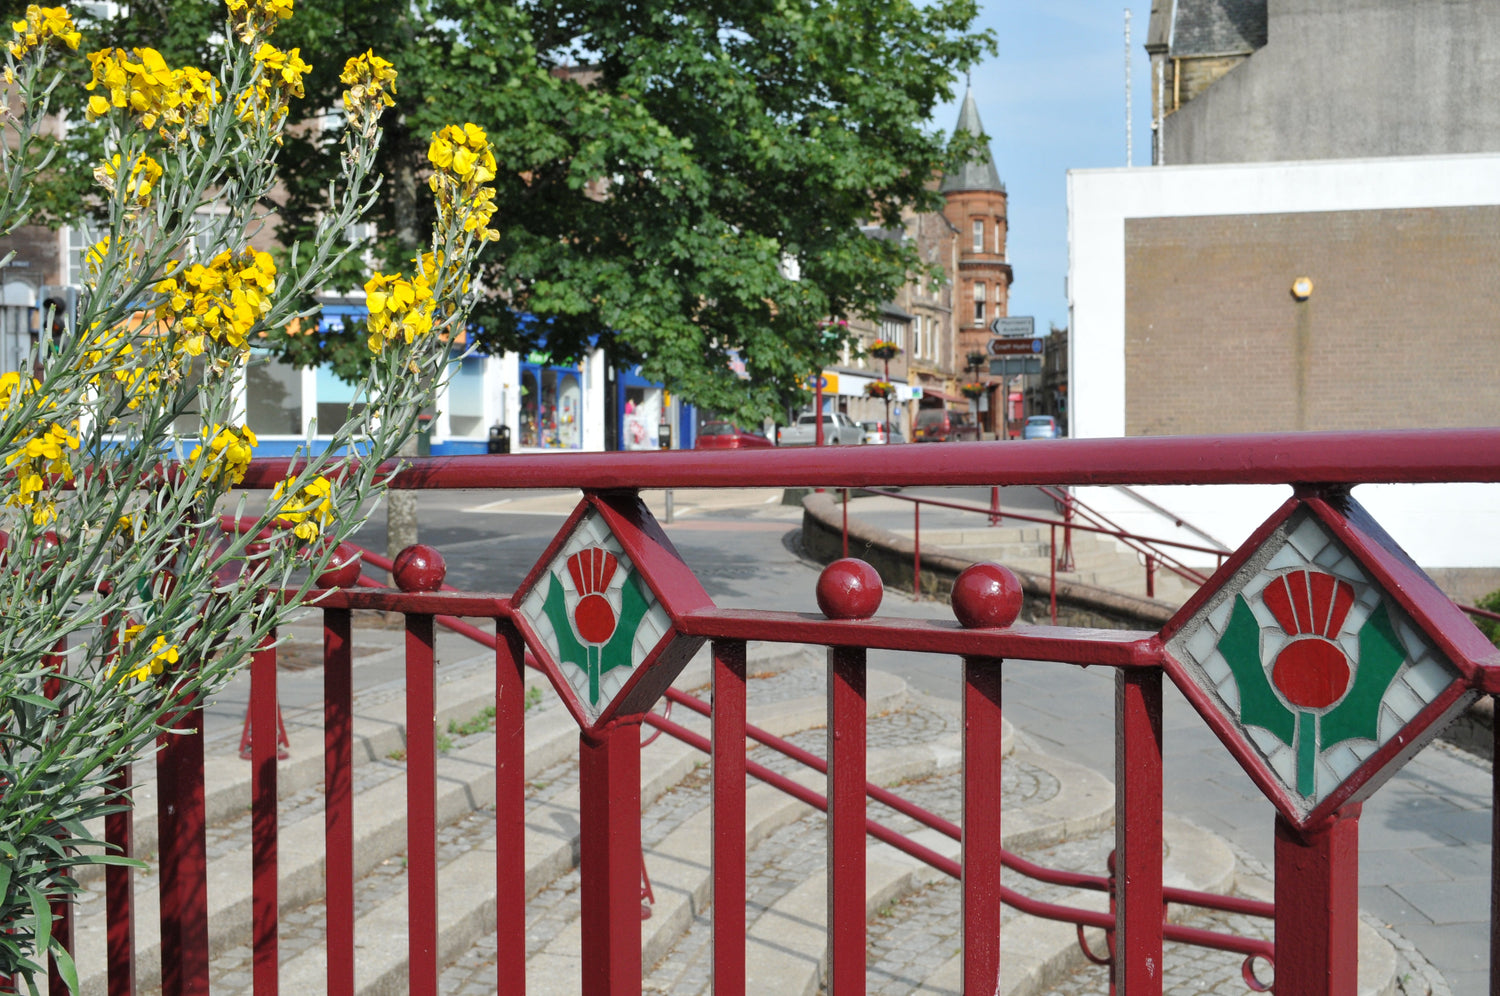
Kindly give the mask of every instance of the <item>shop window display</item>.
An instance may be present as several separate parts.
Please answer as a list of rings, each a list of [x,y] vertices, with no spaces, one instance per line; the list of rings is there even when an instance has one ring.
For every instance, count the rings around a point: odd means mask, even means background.
[[[570,368],[525,364],[522,368],[522,383],[524,390],[521,407],[520,430],[520,446],[545,449],[579,449],[582,445],[582,394],[579,370]]]

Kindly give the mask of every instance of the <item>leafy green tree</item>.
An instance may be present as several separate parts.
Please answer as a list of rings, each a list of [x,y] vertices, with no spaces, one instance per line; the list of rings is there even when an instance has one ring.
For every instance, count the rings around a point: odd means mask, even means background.
[[[498,152],[497,224],[503,236],[490,252],[481,279],[486,292],[475,313],[476,337],[488,348],[532,349],[544,338],[553,356],[577,356],[597,341],[618,364],[636,364],[687,399],[745,421],[755,421],[798,400],[800,380],[839,353],[845,333],[821,325],[829,316],[869,315],[923,265],[911,247],[860,235],[860,224],[898,225],[904,212],[938,209],[934,177],[948,161],[973,153],[925,127],[935,106],[950,97],[956,74],[994,48],[991,35],[973,30],[975,0],[638,0],[440,0],[415,4],[379,0],[354,4],[306,3],[278,39],[312,64],[304,107],[310,125],[288,139],[277,235],[287,245],[313,227],[328,197],[326,151],[340,140],[341,125],[314,112],[337,106],[339,66],[320,53],[372,49],[399,69],[397,105],[385,116],[375,254],[388,267],[410,259],[430,207],[418,196],[428,168],[423,158],[429,135],[448,120],[473,120],[491,134]],[[149,0],[129,5],[128,19],[100,27],[117,43],[161,45],[170,59],[188,57],[204,35],[190,20],[208,6],[199,0]],[[276,345],[296,363],[329,362],[348,375],[362,362],[357,329],[341,337],[291,336]],[[751,379],[738,379],[727,362],[732,352],[745,361]],[[338,278],[346,288],[358,283],[357,256]]]

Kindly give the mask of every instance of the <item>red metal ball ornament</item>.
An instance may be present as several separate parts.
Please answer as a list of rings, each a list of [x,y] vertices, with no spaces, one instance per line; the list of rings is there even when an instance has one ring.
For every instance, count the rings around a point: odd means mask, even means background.
[[[323,588],[351,588],[357,585],[362,569],[361,551],[350,544],[340,544],[326,567],[317,577],[317,584]]]
[[[998,564],[986,562],[972,565],[964,570],[955,581],[951,598],[952,608],[960,624],[966,628],[1001,628],[1011,626],[1019,616],[1023,600],[1022,586],[1018,578],[1010,569]]]
[[[830,619],[862,619],[872,617],[878,609],[883,597],[883,584],[876,569],[862,560],[847,558],[830,563],[822,572],[816,586],[816,598],[820,610]]]
[[[405,549],[397,556],[393,564],[392,573],[398,587],[405,592],[436,591],[441,588],[446,575],[446,562],[438,550],[425,544],[416,544]]]

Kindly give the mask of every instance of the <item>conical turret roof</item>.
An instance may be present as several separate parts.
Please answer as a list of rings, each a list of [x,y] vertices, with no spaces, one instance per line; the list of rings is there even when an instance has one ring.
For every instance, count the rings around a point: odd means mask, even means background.
[[[939,189],[944,193],[973,190],[1004,192],[1005,188],[995,166],[987,142],[974,158],[945,174]],[[983,136],[984,132],[971,88],[966,90],[955,131],[955,136],[965,132],[977,137]]]

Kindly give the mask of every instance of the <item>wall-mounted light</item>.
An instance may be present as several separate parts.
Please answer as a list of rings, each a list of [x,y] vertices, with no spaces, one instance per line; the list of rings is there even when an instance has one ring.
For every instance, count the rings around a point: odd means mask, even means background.
[[[1305,301],[1310,297],[1313,291],[1313,283],[1310,277],[1297,277],[1293,282],[1291,288],[1291,293],[1294,298],[1299,301]]]

